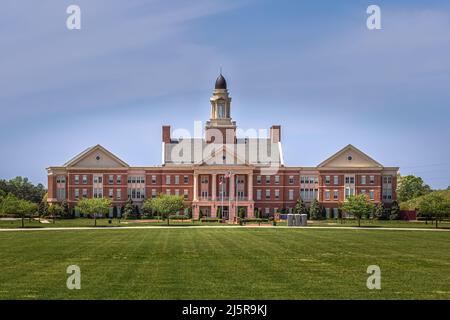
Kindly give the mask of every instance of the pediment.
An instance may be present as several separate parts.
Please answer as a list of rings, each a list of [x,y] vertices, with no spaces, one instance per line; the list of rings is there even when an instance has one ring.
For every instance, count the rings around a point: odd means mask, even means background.
[[[238,155],[238,151],[235,145],[211,145],[211,149],[208,156],[201,161],[200,165],[248,165],[247,161],[243,160],[246,157],[241,157]]]
[[[382,165],[363,152],[352,145],[348,145],[329,158],[324,161],[317,166],[320,168],[342,168],[349,167],[368,168],[372,168],[376,167],[379,168],[383,167]]]
[[[99,145],[95,146],[87,149],[81,153],[76,156],[64,165],[65,167],[88,168],[120,168],[129,167],[129,165],[107,150]]]

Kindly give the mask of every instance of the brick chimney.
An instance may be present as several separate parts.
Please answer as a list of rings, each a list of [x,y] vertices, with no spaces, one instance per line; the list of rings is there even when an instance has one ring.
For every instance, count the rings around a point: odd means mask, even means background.
[[[162,142],[166,143],[170,143],[171,140],[170,129],[171,128],[170,125],[163,125],[162,128]]]
[[[272,125],[270,129],[270,138],[272,143],[276,143],[281,142],[281,126],[279,125]]]

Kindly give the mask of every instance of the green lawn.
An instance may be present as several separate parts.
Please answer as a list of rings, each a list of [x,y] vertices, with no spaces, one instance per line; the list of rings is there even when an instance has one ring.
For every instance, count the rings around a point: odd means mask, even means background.
[[[90,227],[94,226],[94,220],[86,218],[78,218],[76,219],[59,219],[53,224],[51,219],[49,224],[40,223],[39,221],[25,219],[25,228],[38,228],[71,227]],[[424,221],[407,221],[361,220],[361,227],[375,227],[416,228],[430,228],[434,230],[435,226],[431,221],[427,223]],[[144,226],[163,225],[167,225],[166,221],[145,222],[133,220],[125,220],[112,219],[111,225],[108,219],[97,219],[97,226],[102,227],[112,226],[117,227]],[[308,221],[308,226],[313,226],[326,227],[330,226],[337,227],[352,227],[357,226],[357,221],[352,219],[344,220],[342,224],[339,220],[331,220]],[[228,224],[213,222],[200,222],[196,220],[192,221],[191,220],[179,221],[171,220],[169,224],[174,225],[198,226],[201,225],[219,225],[223,226]],[[6,221],[0,219],[0,228],[21,228],[21,220]],[[450,221],[439,222],[439,228],[446,229],[450,229]],[[281,221],[276,224],[279,226],[287,226],[286,221]],[[267,226],[271,223],[265,223]]]
[[[77,227],[94,227],[94,220],[86,218],[78,218],[76,219],[57,219],[55,223],[51,220],[48,221],[51,223],[41,223],[36,220],[25,219],[25,228],[44,228]],[[142,226],[167,226],[167,221],[162,221],[146,222],[131,220],[124,220],[112,219],[110,224],[108,219],[97,219],[97,227],[119,227]],[[226,225],[226,224],[214,222],[206,222],[202,223],[198,221],[184,220],[186,221],[171,220],[169,225],[184,225],[189,226],[196,225]],[[17,220],[0,220],[0,228],[21,228],[21,219]]]
[[[450,232],[439,232],[354,230],[288,229],[284,228],[254,229],[245,228],[189,229],[174,229],[50,231],[30,232],[0,232],[0,299],[335,299],[450,299]],[[366,289],[367,265],[380,265],[382,276],[382,290],[370,290]],[[66,267],[73,264],[81,268],[81,290],[67,290],[66,285]]]

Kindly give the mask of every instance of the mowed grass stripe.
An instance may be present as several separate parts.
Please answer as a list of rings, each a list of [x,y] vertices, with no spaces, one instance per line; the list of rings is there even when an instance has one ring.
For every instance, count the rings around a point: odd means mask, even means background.
[[[275,229],[244,229],[225,228],[221,229],[189,229],[121,230],[44,232],[34,233],[0,233],[0,299],[69,299],[73,298],[82,299],[328,299],[332,298],[349,299],[406,299],[427,298],[450,299],[450,236],[446,233],[426,233],[402,231],[394,231]],[[366,285],[366,267],[373,264],[380,265],[382,273],[382,290],[367,290]],[[66,286],[66,267],[72,264],[80,265],[82,274],[82,290],[68,290]]]

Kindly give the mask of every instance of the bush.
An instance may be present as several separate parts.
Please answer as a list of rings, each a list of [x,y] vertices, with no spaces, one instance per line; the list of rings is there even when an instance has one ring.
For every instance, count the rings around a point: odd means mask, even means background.
[[[214,218],[209,218],[206,217],[199,219],[201,222],[218,222],[222,221],[222,219]]]
[[[173,215],[169,217],[169,219],[174,220],[184,220],[189,219],[187,215]]]
[[[259,218],[248,218],[246,219],[241,219],[246,223],[262,223],[267,222],[265,223],[269,222],[269,219]]]

